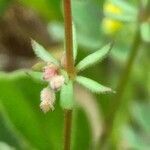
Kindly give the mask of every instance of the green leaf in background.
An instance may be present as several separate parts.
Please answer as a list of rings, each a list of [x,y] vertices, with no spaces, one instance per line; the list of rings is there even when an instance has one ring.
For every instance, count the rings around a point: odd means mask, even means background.
[[[100,11],[100,5],[102,2],[103,1],[98,2],[97,0],[90,0],[82,1],[72,0],[72,8],[73,14],[72,12],[73,17],[73,21],[76,29],[77,37],[78,44],[82,46],[87,48],[88,50],[92,49],[96,49],[100,47],[102,43],[101,42],[100,23],[101,18]],[[59,42],[64,40],[64,32],[63,23],[54,21],[48,25],[48,30],[49,32],[52,36],[55,41],[59,41]]]
[[[70,80],[67,84],[62,87],[60,94],[60,104],[63,109],[72,109],[74,105],[74,101],[73,90],[73,86],[71,81]]]
[[[111,88],[106,87],[100,84],[95,81],[85,77],[79,76],[77,76],[76,79],[77,82],[82,85],[88,89],[92,92],[97,93],[104,93],[113,92]]]
[[[148,4],[149,0],[142,0],[142,3],[145,8]]]
[[[0,16],[2,16],[4,12],[8,7],[11,1],[12,0],[0,0]]]
[[[42,72],[38,72],[26,70],[24,72],[28,77],[34,79],[32,80],[41,81],[43,80],[44,82],[43,77],[43,76]]]
[[[141,26],[141,35],[142,39],[146,42],[150,42],[150,23],[148,22],[144,22],[146,23],[142,23]]]
[[[76,29],[78,37],[78,44],[85,47],[89,49],[94,49],[98,48],[101,44],[100,37],[101,33],[100,35],[100,6],[98,5],[98,1],[90,0],[72,0],[72,8],[73,14],[72,12],[73,18],[73,20],[76,26]]]
[[[29,142],[28,144],[26,140],[25,142],[25,138],[24,140],[23,138],[17,131],[13,125],[10,121],[1,103],[1,100],[0,103],[0,141],[5,141],[3,142],[10,143],[8,144],[19,149],[23,149],[24,148],[29,149],[30,145],[29,147]],[[0,148],[1,150],[1,147],[3,143],[0,144],[1,145]]]
[[[14,150],[16,149],[7,144],[3,142],[0,142],[0,150]]]
[[[37,0],[19,0],[20,3],[24,5],[33,9],[34,10],[47,21],[52,20],[52,19],[55,20],[62,20],[61,9],[60,9],[61,0],[50,0],[52,1],[46,0],[38,0],[38,3]]]
[[[51,62],[57,65],[59,64],[57,60],[42,46],[38,43],[36,41],[32,40],[32,46],[35,53],[37,57],[41,58],[43,61],[47,62]]]
[[[103,10],[104,10],[104,13],[105,17],[115,20],[123,22],[135,22],[137,19],[137,9],[135,7],[124,1],[117,0],[113,0],[111,1],[109,0],[105,2]]]
[[[81,71],[97,63],[101,61],[107,56],[110,51],[112,47],[112,44],[109,44],[107,45],[95,52],[89,55],[79,62],[76,67],[77,71]]]
[[[64,24],[61,22],[57,22],[53,21],[55,22],[50,22],[47,27],[47,29],[49,33],[53,38],[53,40],[57,42],[61,42],[64,41]]]
[[[49,143],[52,143],[45,136],[41,125],[40,124],[40,120],[38,120],[38,116],[35,112],[35,105],[33,108],[30,104],[33,100],[37,100],[31,96],[30,98],[25,97],[28,95],[26,93],[28,89],[32,92],[34,92],[34,88],[33,83],[31,87],[32,80],[28,78],[26,78],[26,76],[24,72],[19,72],[19,75],[15,75],[15,73],[14,72],[12,76],[10,75],[5,74],[1,76],[0,77],[0,84],[4,86],[0,86],[0,98],[1,102],[5,109],[10,119],[15,126],[16,128],[23,136],[28,141],[32,141],[32,143],[33,147],[37,147],[41,149],[45,149],[52,148]],[[26,85],[28,86],[23,88],[22,87]],[[39,92],[35,93],[38,94],[38,93]]]
[[[137,16],[133,15],[123,14],[117,14],[105,13],[105,17],[118,21],[125,22],[133,22],[137,21]]]
[[[88,150],[88,149],[90,150],[92,134],[90,130],[89,121],[86,116],[84,111],[80,108],[76,108],[76,110],[74,110],[74,115],[72,137],[72,150]]]
[[[133,15],[137,15],[137,11],[136,7],[135,7],[131,4],[129,2],[117,0],[111,0],[111,3],[122,9],[124,10],[122,11],[126,11],[125,12],[129,14],[127,15],[131,14],[129,15],[135,14]]]
[[[135,129],[129,126],[127,126],[122,130],[123,134],[123,141],[127,142],[126,143],[126,146],[123,142],[123,147],[124,147],[127,149],[143,150],[149,150],[150,146],[149,140],[146,140],[146,138],[142,137],[142,134],[139,134],[137,131],[133,130]],[[121,148],[123,149],[125,148]]]
[[[46,86],[38,80],[28,77],[24,71],[16,71],[12,73],[0,73],[0,100],[10,121],[7,125],[9,126],[13,125],[15,129],[13,132],[17,133],[17,137],[23,137],[18,140],[26,140],[20,142],[30,143],[28,148],[22,145],[22,148],[19,148],[19,150],[34,149],[45,150],[49,149],[54,150],[58,150],[62,149],[63,141],[63,111],[56,99],[55,110],[52,112],[50,112],[45,115],[39,108],[40,100],[40,91]],[[77,115],[77,122],[74,123],[75,132],[73,128],[74,136],[74,147],[77,148],[73,150],[87,150],[91,139],[90,136],[90,129],[87,125],[85,129],[84,125],[87,124],[87,119],[85,115],[83,115],[83,111],[81,108],[80,111]],[[12,143],[9,138],[12,136],[8,136],[7,132],[3,131],[6,135],[1,137],[2,133],[1,129],[6,130],[5,128],[1,128],[0,131],[0,140],[4,141],[11,145]],[[14,142],[13,147],[17,147]],[[2,121],[0,117],[0,123]],[[2,127],[2,122],[0,126]]]
[[[140,125],[145,132],[150,133],[150,104],[148,103],[149,104],[145,103],[134,103],[132,107],[131,113],[132,111],[132,116],[133,116],[138,125]]]

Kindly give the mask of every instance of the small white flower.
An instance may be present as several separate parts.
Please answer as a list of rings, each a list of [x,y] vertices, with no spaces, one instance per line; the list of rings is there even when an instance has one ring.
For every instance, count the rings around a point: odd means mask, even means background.
[[[54,91],[48,88],[44,88],[41,92],[41,100],[40,107],[44,113],[49,112],[47,111],[52,110],[53,111],[54,110],[54,106],[53,106],[55,102],[55,95]]]
[[[64,85],[65,79],[62,75],[56,75],[58,76],[54,76],[50,81],[50,85],[52,89],[57,91],[58,90]]]

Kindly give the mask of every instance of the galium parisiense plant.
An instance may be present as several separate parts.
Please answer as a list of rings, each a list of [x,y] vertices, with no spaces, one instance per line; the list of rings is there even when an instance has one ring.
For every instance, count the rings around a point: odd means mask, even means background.
[[[102,93],[115,92],[110,88],[100,84],[93,80],[79,75],[80,72],[89,67],[92,66],[101,61],[107,56],[110,51],[112,47],[112,43],[105,46],[93,53],[89,55],[82,60],[75,66],[76,70],[76,76],[74,79],[70,79],[67,73],[65,65],[66,59],[65,60],[62,55],[62,59],[64,60],[57,60],[42,46],[38,43],[32,39],[32,43],[33,49],[37,57],[41,58],[45,63],[42,65],[37,66],[37,65],[33,67],[35,71],[37,71],[41,70],[43,76],[43,80],[47,82],[48,84],[46,88],[47,88],[47,90],[43,89],[41,93],[41,99],[42,103],[48,99],[51,101],[47,96],[51,95],[52,101],[53,104],[54,99],[53,92],[55,93],[60,90],[60,102],[63,109],[72,109],[74,106],[73,89],[72,87],[76,82],[87,88],[92,92],[97,93]],[[73,51],[74,56],[74,60],[76,60],[77,52],[77,45],[75,45]],[[74,43],[76,43],[75,38],[75,31],[74,34]],[[53,111],[53,106],[51,106],[51,104],[49,104],[52,109]],[[46,98],[44,100],[43,96],[44,97]],[[46,112],[48,111],[43,111]]]
[[[45,62],[43,63],[38,63],[33,67],[34,71],[40,71],[40,77],[42,76],[44,81],[47,83],[47,87],[44,88],[41,92],[41,100],[40,107],[43,111],[45,113],[49,111],[50,110],[54,110],[55,98],[55,93],[59,91],[60,91],[60,104],[65,114],[64,137],[64,148],[65,150],[69,150],[70,148],[72,114],[72,111],[75,106],[74,95],[73,87],[76,82],[87,88],[92,92],[97,93],[104,93],[115,92],[110,88],[100,84],[93,80],[86,77],[80,76],[79,73],[85,69],[94,65],[97,63],[101,62],[109,53],[112,47],[112,44],[108,44],[95,52],[87,56],[76,65],[75,64],[76,58],[78,53],[77,49],[78,49],[76,37],[75,25],[73,24],[71,12],[71,0],[65,0],[63,1],[64,7],[64,12],[65,34],[65,50],[61,60],[58,60],[53,57],[43,46],[36,42],[37,41],[32,40],[32,43],[33,49],[37,57],[38,57]]]

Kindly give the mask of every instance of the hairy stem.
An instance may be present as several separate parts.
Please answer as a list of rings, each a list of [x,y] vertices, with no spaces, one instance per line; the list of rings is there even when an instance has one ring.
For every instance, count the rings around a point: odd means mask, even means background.
[[[63,0],[64,14],[65,33],[65,44],[66,52],[67,68],[66,68],[70,79],[73,79],[75,76],[75,71],[73,55],[73,47],[72,24],[72,19],[71,4],[71,0]],[[64,117],[64,150],[70,150],[71,146],[71,136],[72,120],[72,110],[69,110],[65,109],[64,112],[65,116]]]
[[[71,133],[72,119],[72,110],[65,110],[64,113],[65,114],[64,119],[65,117],[64,123],[65,121],[64,128],[64,150],[70,150],[71,144]]]
[[[67,69],[68,75],[71,77],[69,78],[73,78],[75,75],[74,61],[73,58],[73,43],[72,28],[72,19],[71,4],[71,0],[64,0],[64,15],[65,31],[65,43],[66,53],[67,65]]]

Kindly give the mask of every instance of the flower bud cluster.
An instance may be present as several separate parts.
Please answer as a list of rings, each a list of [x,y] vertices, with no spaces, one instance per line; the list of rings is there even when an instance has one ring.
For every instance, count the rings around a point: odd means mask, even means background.
[[[64,76],[62,76],[59,72],[59,67],[53,64],[48,64],[48,65],[44,67],[43,79],[48,82],[49,82],[49,84],[52,90],[57,91],[64,85],[65,80]]]
[[[47,87],[48,88],[44,88],[41,92],[41,100],[40,107],[44,113],[48,112],[50,110],[54,111],[52,110],[54,110],[54,106],[53,106],[55,102],[55,95],[54,91]]]
[[[40,107],[44,113],[48,112],[50,110],[54,110],[55,96],[55,92],[61,89],[61,88],[64,84],[65,83],[65,79],[64,76],[59,73],[60,72],[59,67],[51,63],[49,63],[44,67],[43,72],[43,79],[48,82],[49,86],[50,87],[44,88],[41,92],[41,100]]]

